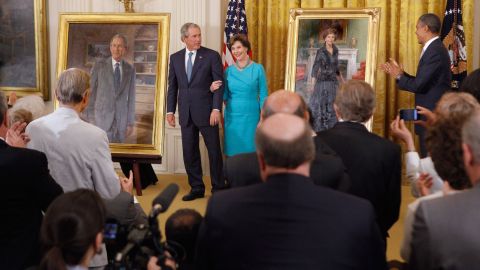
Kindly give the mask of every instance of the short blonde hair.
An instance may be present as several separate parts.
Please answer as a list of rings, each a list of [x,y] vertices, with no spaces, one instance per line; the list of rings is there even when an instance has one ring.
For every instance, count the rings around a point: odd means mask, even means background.
[[[358,80],[350,80],[341,85],[335,100],[335,104],[338,112],[343,120],[359,122],[365,122],[369,120],[373,114],[376,102],[374,90],[368,83]]]

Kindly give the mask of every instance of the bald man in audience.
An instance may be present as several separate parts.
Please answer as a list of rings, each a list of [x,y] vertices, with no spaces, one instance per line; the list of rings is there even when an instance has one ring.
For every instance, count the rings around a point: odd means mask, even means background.
[[[206,215],[199,233],[197,253],[197,269],[385,269],[385,253],[379,230],[375,222],[375,213],[369,201],[313,184],[309,176],[311,162],[315,156],[315,149],[310,125],[303,119],[291,114],[277,113],[262,121],[256,132],[257,154],[263,183],[246,187],[223,191],[211,197],[207,207]]]
[[[480,124],[480,111],[477,110],[463,125],[462,132],[463,160],[466,172],[473,188],[460,193],[421,202],[417,209],[413,226],[411,245],[410,269],[474,269],[480,265],[480,237],[478,233],[480,222],[480,213],[478,209],[480,202],[480,133],[478,128]]]
[[[312,161],[310,175],[315,184],[332,188],[338,190],[345,191],[349,186],[349,179],[344,165],[340,157],[318,137],[314,136],[314,142],[316,150],[315,159]],[[232,187],[244,186],[261,182],[256,152],[236,155],[226,159],[224,171],[227,179]],[[281,112],[296,115],[304,119],[308,122],[310,117],[307,107],[302,97],[295,93],[284,90],[278,90],[271,94],[267,99],[262,110],[261,121],[276,113]]]
[[[400,147],[394,143],[371,132],[366,128],[365,123],[372,117],[375,107],[375,93],[368,83],[356,80],[350,80],[342,85],[338,91],[334,105],[334,109],[339,120],[333,128],[317,133],[318,137],[322,138],[342,159],[349,173],[351,184],[348,193],[369,200],[375,209],[379,227],[384,237],[388,237],[388,231],[398,219],[401,199],[401,154]]]

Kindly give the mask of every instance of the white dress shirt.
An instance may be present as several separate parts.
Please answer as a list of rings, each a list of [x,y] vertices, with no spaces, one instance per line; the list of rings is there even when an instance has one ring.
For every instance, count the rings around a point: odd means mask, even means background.
[[[120,77],[121,80],[123,75],[122,65],[121,61],[118,62],[112,58],[112,65],[114,73],[115,71],[115,67],[116,63],[119,63]]]

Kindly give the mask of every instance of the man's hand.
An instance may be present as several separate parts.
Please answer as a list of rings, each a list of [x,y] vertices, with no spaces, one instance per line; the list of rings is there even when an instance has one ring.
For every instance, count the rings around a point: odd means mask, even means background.
[[[133,134],[134,128],[134,126],[132,125],[128,125],[126,131],[126,137],[127,137]]]
[[[216,80],[218,81],[213,81],[210,87],[210,91],[213,92],[214,92],[220,88],[222,84],[222,81],[220,80]]]
[[[381,65],[380,64],[380,69],[384,71],[386,73],[390,75],[395,78],[396,78],[404,73],[403,68],[403,66],[398,64],[395,59],[391,58],[390,57],[389,61]]]
[[[131,170],[129,172],[129,178],[123,177],[119,177],[121,188],[122,191],[127,192],[131,194],[133,190],[133,174]]]
[[[5,140],[7,144],[11,146],[16,147],[24,148],[30,140],[30,138],[24,132],[25,128],[27,124],[24,122],[16,122],[8,129]]]
[[[175,127],[175,115],[173,114],[167,114],[166,118],[168,123],[171,127]]]
[[[220,112],[217,110],[212,110],[210,117],[210,125],[213,126],[214,126],[220,123]]]

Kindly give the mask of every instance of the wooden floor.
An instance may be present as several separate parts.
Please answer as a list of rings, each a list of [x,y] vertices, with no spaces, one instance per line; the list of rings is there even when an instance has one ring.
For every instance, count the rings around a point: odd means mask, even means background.
[[[210,196],[210,186],[206,187],[206,194],[205,198],[199,199],[188,202],[181,201],[181,197],[189,192],[190,188],[189,188],[186,175],[158,175],[158,183],[149,187],[143,191],[143,196],[136,196],[145,211],[147,215],[151,208],[151,203],[156,196],[170,183],[175,183],[179,185],[180,190],[167,212],[164,213],[159,216],[159,221],[163,236],[164,234],[164,230],[165,222],[169,215],[175,211],[182,208],[192,208],[198,210],[202,215],[205,213],[207,202]],[[403,238],[403,224],[407,205],[414,200],[410,192],[410,187],[406,186],[402,186],[402,200],[400,218],[390,231],[390,237],[388,240],[387,260],[391,260],[395,259],[400,261],[400,245]],[[208,186],[210,181],[208,177],[204,177],[204,181]]]

